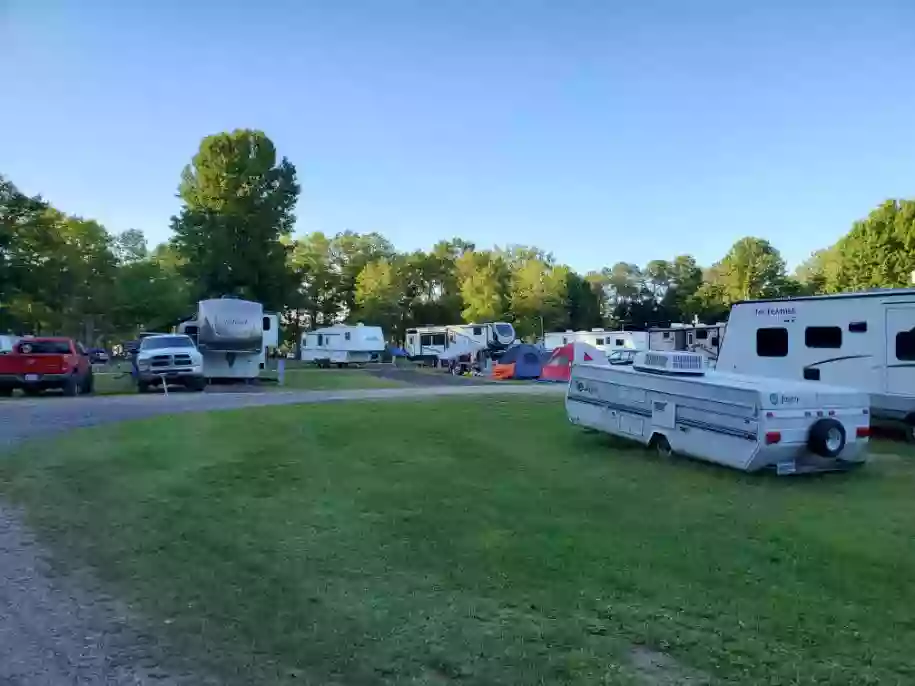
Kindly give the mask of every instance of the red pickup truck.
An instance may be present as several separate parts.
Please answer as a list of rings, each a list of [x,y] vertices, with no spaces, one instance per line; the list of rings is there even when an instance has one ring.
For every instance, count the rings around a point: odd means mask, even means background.
[[[33,337],[19,340],[10,353],[0,355],[0,396],[10,396],[15,389],[20,389],[28,395],[38,395],[48,389],[61,389],[65,395],[71,396],[93,392],[92,370],[88,355],[83,347],[70,338]]]

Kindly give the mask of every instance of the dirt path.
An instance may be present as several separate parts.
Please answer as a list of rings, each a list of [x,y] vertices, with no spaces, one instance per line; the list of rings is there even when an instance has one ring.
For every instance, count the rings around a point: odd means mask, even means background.
[[[137,630],[140,625],[116,600],[106,597],[88,573],[50,574],[49,555],[29,534],[17,513],[0,502],[0,686],[116,686],[156,684],[162,686],[206,685],[219,682],[191,670],[164,647],[153,632]],[[403,400],[431,396],[559,394],[565,389],[547,385],[461,386],[340,391],[192,394],[24,400],[0,402],[0,450],[27,439],[81,427],[172,413],[197,412],[269,405],[336,402],[350,400]]]

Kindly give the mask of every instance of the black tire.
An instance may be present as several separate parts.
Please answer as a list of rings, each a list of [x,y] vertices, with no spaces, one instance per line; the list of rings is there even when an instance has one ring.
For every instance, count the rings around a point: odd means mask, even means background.
[[[905,434],[905,440],[909,443],[915,444],[915,415],[910,415],[906,417],[905,422],[904,428]]]
[[[147,393],[149,390],[149,383],[140,381],[137,384],[137,392],[141,394]]]
[[[841,453],[846,444],[846,432],[844,427],[839,421],[829,418],[823,418],[814,423],[809,432],[807,445],[809,450],[815,454],[827,458],[834,458]]]
[[[69,397],[74,397],[79,395],[82,390],[82,380],[78,377],[74,375],[67,379],[62,388],[63,395]]]
[[[11,397],[13,393],[13,389],[11,388],[0,388],[0,397]]]
[[[342,369],[344,368],[344,364],[342,363],[337,363],[336,365],[338,369]]]
[[[669,458],[673,455],[673,451],[667,438],[662,434],[655,434],[650,441],[649,448],[656,452],[657,455],[662,458]]]
[[[23,389],[23,393],[27,396],[31,397],[35,397],[39,396],[43,393],[43,389],[39,388],[33,388],[27,387]]]
[[[94,391],[94,377],[91,373],[86,376],[84,380],[82,392],[85,394],[92,394]]]
[[[189,381],[186,386],[189,390],[197,392],[201,392],[205,390],[206,385],[206,379],[202,378],[196,378]]]

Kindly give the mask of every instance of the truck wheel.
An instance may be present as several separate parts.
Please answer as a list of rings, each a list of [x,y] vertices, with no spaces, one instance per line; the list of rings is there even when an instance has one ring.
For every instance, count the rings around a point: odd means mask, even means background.
[[[92,394],[94,390],[94,377],[92,374],[88,374],[84,381],[82,392],[85,394]]]
[[[23,389],[23,393],[27,396],[31,397],[35,397],[40,396],[44,391],[40,388],[30,388],[28,387]]]
[[[13,389],[11,388],[0,388],[0,397],[11,397],[13,393]]]
[[[82,387],[82,382],[77,376],[71,376],[62,387],[63,395],[69,397],[74,397],[80,394]]]
[[[839,421],[829,418],[823,418],[814,423],[808,436],[808,447],[811,452],[825,458],[834,458],[844,449],[846,442],[846,432],[844,427]]]
[[[137,392],[141,394],[149,392],[149,384],[145,382],[137,382]]]
[[[206,378],[199,378],[191,381],[188,386],[192,390],[198,392],[204,391],[206,387]]]

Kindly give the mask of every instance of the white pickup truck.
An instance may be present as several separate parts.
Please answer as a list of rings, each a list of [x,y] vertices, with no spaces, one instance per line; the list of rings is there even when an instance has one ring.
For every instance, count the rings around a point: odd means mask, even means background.
[[[196,349],[193,341],[189,336],[181,334],[150,335],[142,339],[137,354],[137,391],[143,394],[150,388],[164,383],[184,386],[190,390],[201,391],[206,387],[206,379],[204,375],[202,354]]]

